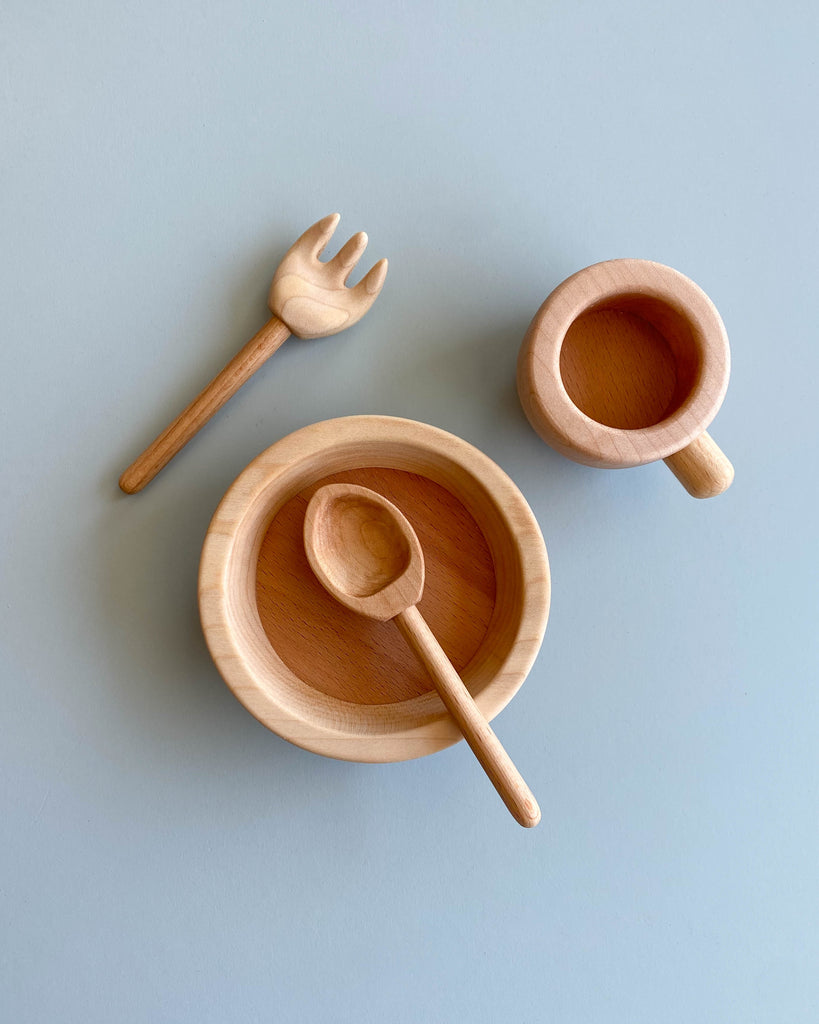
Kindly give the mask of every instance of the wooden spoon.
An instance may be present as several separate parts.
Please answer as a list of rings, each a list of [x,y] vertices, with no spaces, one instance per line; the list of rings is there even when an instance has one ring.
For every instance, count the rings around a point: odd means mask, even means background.
[[[122,474],[118,483],[125,493],[134,493],[143,489],[277,349],[292,334],[301,338],[315,338],[336,334],[355,324],[370,308],[380,292],[387,272],[387,259],[379,260],[354,288],[346,288],[346,283],[369,241],[365,232],[359,232],[351,237],[332,260],[323,262],[318,259],[339,223],[339,214],[334,213],[313,224],[290,248],[276,271],[267,303],[274,316],[265,325],[179,415]]]
[[[414,529],[397,507],[375,491],[353,484],[329,484],[317,489],[307,507],[304,528],[305,549],[310,566],[326,590],[346,608],[380,622],[392,619],[427,669],[445,705],[512,815],[523,827],[537,826],[541,816],[536,800],[416,607],[423,593],[425,571],[423,552]]]

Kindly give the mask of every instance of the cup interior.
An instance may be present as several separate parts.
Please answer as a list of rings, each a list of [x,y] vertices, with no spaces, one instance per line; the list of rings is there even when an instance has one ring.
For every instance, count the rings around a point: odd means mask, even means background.
[[[590,418],[603,425],[619,429],[638,430],[658,424],[678,410],[692,392],[702,371],[701,347],[696,330],[683,311],[660,299],[642,294],[627,293],[607,298],[586,308],[572,321],[562,341],[560,352],[560,372],[564,388],[574,405]]]

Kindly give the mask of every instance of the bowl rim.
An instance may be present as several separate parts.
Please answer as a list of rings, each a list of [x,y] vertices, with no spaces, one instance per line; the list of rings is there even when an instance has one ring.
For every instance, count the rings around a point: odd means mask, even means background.
[[[540,649],[549,613],[551,585],[547,552],[537,520],[519,489],[499,466],[471,444],[439,428],[413,420],[381,415],[356,415],[321,421],[298,429],[267,448],[238,475],[221,500],[208,527],[200,560],[198,593],[200,617],[207,646],[222,677],[237,699],[266,727],[296,745],[323,755],[350,761],[389,762],[425,756],[463,739],[435,692],[392,704],[360,705],[339,700],[309,686],[281,662],[263,632],[254,599],[249,617],[245,600],[238,615],[232,595],[255,580],[258,554],[263,536],[279,509],[305,486],[341,469],[323,459],[354,458],[353,468],[376,467],[404,469],[436,481],[436,474],[454,473],[478,491],[512,543],[522,599],[512,643],[503,659],[492,659],[486,682],[473,696],[489,721],[507,705],[524,681]],[[275,660],[275,678],[260,669],[261,659]],[[452,485],[443,483],[470,510],[468,496]],[[402,463],[422,456],[432,461],[430,467]]]
[[[576,272],[558,285],[541,305],[530,324],[520,350],[517,374],[519,395],[525,412],[536,431],[551,445],[573,460],[604,467],[629,467],[656,461],[681,450],[704,432],[717,413],[726,394],[730,372],[730,351],[726,328],[712,300],[694,281],[667,265],[643,259],[623,258],[599,262]],[[597,304],[636,294],[668,306],[689,323],[699,357],[699,372],[687,397],[671,415],[648,427],[631,429],[611,427],[587,416],[572,400],[565,387],[560,369],[560,357],[563,341],[572,322]]]

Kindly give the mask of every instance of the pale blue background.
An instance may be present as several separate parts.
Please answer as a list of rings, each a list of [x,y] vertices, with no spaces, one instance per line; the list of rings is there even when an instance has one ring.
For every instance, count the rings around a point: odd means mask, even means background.
[[[816,523],[817,239],[817,16],[814,2],[418,3],[5,2],[0,20],[2,264],[2,785],[0,1017],[9,1022],[696,1022],[815,1022],[819,1016]],[[532,833],[514,825],[463,745],[418,762],[380,767],[333,762],[296,749],[265,730],[233,699],[208,658],[194,602],[200,542],[217,501],[244,464],[276,439],[313,420],[362,411],[407,415],[451,430],[482,448],[513,476],[539,517],[553,563],[553,608],[544,646],[527,685],[495,724],[543,804],[544,824]],[[512,386],[517,348],[529,319],[554,285],[581,266],[618,255],[656,258],[694,277],[718,304],[733,343],[730,393],[711,430],[737,467],[735,487],[713,502],[691,500],[662,465],[609,473],[576,466],[545,448],[523,418]],[[337,207],[344,214],[338,242],[362,227],[393,265],[382,298],[363,323],[335,341],[289,344],[141,497],[124,498],[115,487],[120,470],[264,321],[267,284],[283,252],[306,225]]]

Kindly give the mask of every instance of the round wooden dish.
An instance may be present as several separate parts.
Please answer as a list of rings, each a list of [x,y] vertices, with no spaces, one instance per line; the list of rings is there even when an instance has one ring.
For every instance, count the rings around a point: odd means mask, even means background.
[[[301,534],[307,502],[318,485],[342,479],[376,489],[405,512],[420,538],[426,562],[426,585],[419,607],[487,719],[491,719],[509,702],[524,680],[540,648],[549,610],[550,578],[546,549],[537,523],[522,494],[500,468],[477,449],[445,431],[413,421],[381,416],[353,416],[314,424],[293,433],[263,452],[240,474],[219,505],[205,538],[199,574],[199,606],[205,637],[214,661],[234,694],[266,727],[303,748],[340,759],[370,762],[398,761],[426,755],[457,742],[462,737],[394,623],[370,621],[343,608],[328,595],[309,568]]]

